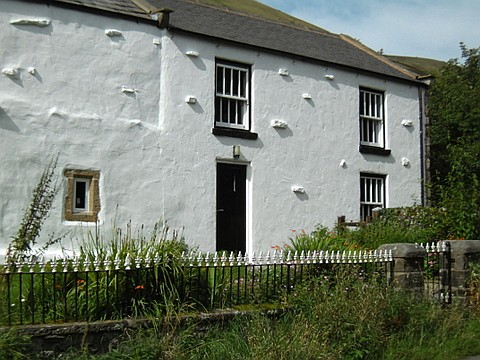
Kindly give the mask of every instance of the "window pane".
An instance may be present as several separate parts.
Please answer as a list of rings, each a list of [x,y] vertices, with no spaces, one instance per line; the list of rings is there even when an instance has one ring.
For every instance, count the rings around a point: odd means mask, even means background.
[[[360,115],[365,115],[365,103],[364,105],[365,93],[362,91],[360,91]]]
[[[239,96],[239,88],[240,84],[239,77],[239,70],[233,70],[232,73],[232,95],[235,96]]]
[[[75,200],[74,208],[79,209],[86,209],[87,205],[87,199],[86,201],[87,195],[87,182],[85,181],[77,180],[75,183],[75,197],[74,202]]]
[[[220,122],[221,120],[221,105],[222,99],[223,98],[217,97],[215,99],[215,120],[216,122]]]
[[[242,101],[237,101],[237,114],[238,118],[237,123],[239,125],[243,125],[243,121],[244,113],[243,108],[244,110],[244,102]]]
[[[228,102],[230,102],[230,109],[229,107],[230,112],[230,116],[229,116],[231,125],[232,124],[236,124],[237,122],[237,116],[236,112],[237,108],[237,101],[232,99]]]
[[[240,74],[240,96],[244,98],[248,97],[247,96],[247,73],[246,71],[242,71]]]
[[[223,86],[223,82],[224,74],[223,76],[224,68],[220,66],[217,66],[217,72],[216,77],[217,75],[216,84],[216,91],[218,94],[222,94],[224,93]]]
[[[229,108],[228,107],[229,103],[228,99],[221,99],[221,121],[225,123],[228,123]]]
[[[231,74],[232,70],[228,68],[225,68],[224,71],[224,81],[225,85],[224,94],[229,95],[231,95],[231,80],[232,76]]]

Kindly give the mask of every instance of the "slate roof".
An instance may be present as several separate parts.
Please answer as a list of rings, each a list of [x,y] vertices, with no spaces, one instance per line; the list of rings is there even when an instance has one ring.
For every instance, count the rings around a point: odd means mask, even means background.
[[[335,64],[367,72],[400,79],[417,82],[415,74],[407,71],[346,35],[340,35],[327,32],[307,30],[221,9],[181,0],[54,0],[49,3],[63,3],[77,5],[84,8],[97,9],[147,20],[151,20],[150,15],[146,14],[135,2],[149,3],[152,8],[167,8],[173,10],[170,16],[169,28],[226,40],[270,50],[283,52],[329,64]]]

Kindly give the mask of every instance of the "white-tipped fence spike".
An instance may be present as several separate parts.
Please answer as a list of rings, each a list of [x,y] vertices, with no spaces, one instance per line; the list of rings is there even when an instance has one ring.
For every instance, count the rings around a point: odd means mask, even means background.
[[[222,268],[223,267],[227,266],[226,265],[227,257],[225,252],[223,252],[221,257],[220,259]]]
[[[104,263],[103,259],[99,258],[97,258],[95,262],[95,271],[99,271],[103,269],[104,269]]]
[[[236,254],[235,263],[236,266],[241,266],[242,259],[242,255],[241,251]]]
[[[235,261],[234,254],[233,252],[230,252],[229,259],[228,259],[230,267],[232,267],[234,264],[234,259]]]
[[[382,262],[384,262],[388,261],[388,252],[387,250],[383,250],[381,254],[381,256],[379,260]]]
[[[47,272],[46,271],[47,262],[46,262],[44,257],[42,256],[41,264],[40,268],[40,272],[43,273]]]
[[[442,241],[441,244],[441,250],[442,252],[446,252],[447,250],[446,242],[444,241]]]
[[[65,257],[62,262],[62,271],[65,273],[69,272],[68,271],[68,262],[69,262],[67,258]]]
[[[200,265],[202,266],[206,266],[210,264],[209,263],[210,252],[205,252],[207,253],[202,253],[201,261]]]
[[[258,263],[261,265],[265,264],[265,256],[263,252],[261,251],[260,250],[259,256]]]
[[[193,266],[194,257],[193,252],[190,251],[187,257],[188,261],[190,267],[194,267]]]
[[[130,254],[127,254],[124,261],[124,269],[127,270],[131,270],[131,259]]]
[[[76,273],[79,272],[79,258],[75,257],[72,262],[73,267],[73,271]]]
[[[213,266],[215,267],[219,266],[219,259],[218,254],[216,251],[213,257]]]

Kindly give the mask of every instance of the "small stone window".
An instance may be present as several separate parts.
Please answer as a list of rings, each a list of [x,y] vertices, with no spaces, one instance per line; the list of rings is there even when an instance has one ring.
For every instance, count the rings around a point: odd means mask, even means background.
[[[98,219],[98,214],[100,210],[99,183],[100,172],[96,170],[88,170],[68,169],[63,172],[67,182],[67,188],[65,202],[65,220],[69,221],[92,222],[96,222]]]

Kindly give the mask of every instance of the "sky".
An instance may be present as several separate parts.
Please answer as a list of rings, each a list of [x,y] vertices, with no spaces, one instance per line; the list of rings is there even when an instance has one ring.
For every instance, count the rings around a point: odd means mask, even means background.
[[[360,41],[365,45],[376,51],[383,49],[384,54],[423,57],[446,61],[455,58],[461,58],[460,42],[464,42],[468,48],[480,47],[480,0],[257,0],[263,3],[332,32],[346,34]]]

